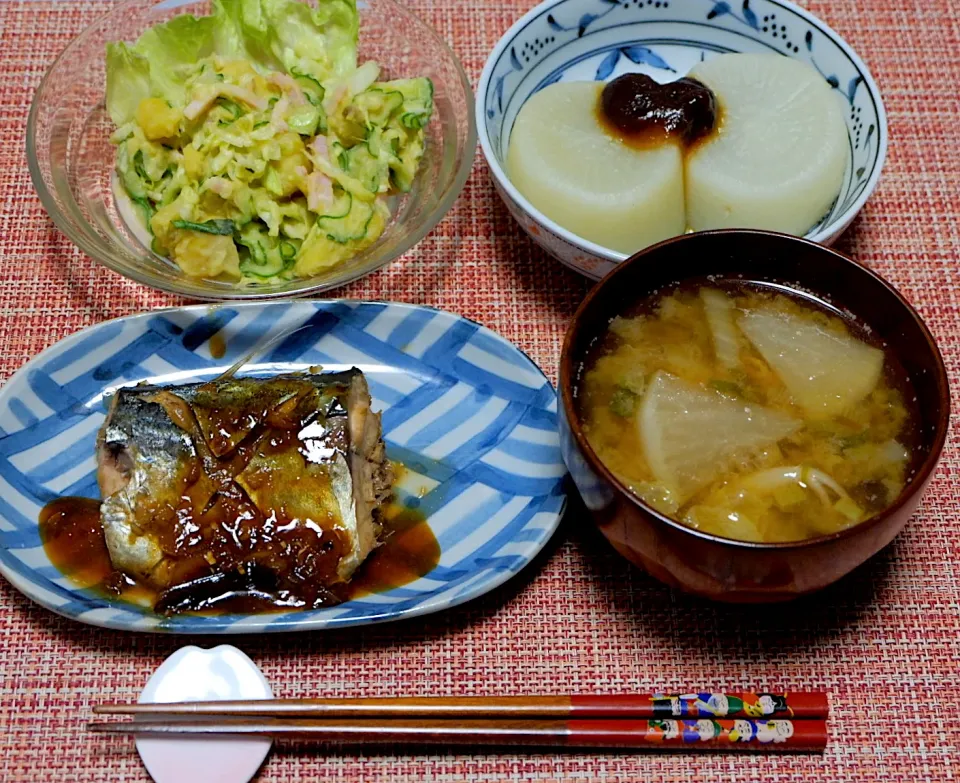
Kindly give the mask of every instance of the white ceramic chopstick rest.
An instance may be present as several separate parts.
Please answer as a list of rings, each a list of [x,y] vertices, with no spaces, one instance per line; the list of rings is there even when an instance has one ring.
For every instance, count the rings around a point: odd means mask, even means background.
[[[273,698],[271,687],[255,663],[239,649],[229,645],[222,645],[206,650],[193,646],[184,647],[167,658],[148,681],[138,701],[142,703],[166,703],[184,701],[199,701]],[[156,783],[247,783],[255,774],[269,752],[272,742],[269,737],[201,738],[167,738],[140,736],[136,740],[136,747],[149,773]],[[138,720],[150,719],[138,716]]]

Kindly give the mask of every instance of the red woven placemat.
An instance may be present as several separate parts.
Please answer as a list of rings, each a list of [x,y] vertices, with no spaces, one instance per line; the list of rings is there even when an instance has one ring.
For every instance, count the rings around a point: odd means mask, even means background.
[[[615,781],[943,781],[960,778],[956,706],[960,701],[960,614],[958,450],[952,438],[920,513],[890,548],[831,590],[791,605],[757,610],[714,606],[671,592],[612,554],[576,503],[545,556],[502,589],[463,607],[419,620],[333,633],[230,639],[260,664],[279,696],[515,693],[719,688],[824,689],[832,694],[832,745],[822,757],[692,757],[616,754],[467,754],[447,755],[331,754],[307,746],[285,746],[269,758],[257,780],[420,781],[568,780]],[[958,280],[960,153],[960,6],[952,0],[819,0],[805,4],[862,52],[883,92],[890,120],[891,149],[878,191],[839,246],[890,279],[917,306],[941,344],[954,385],[959,377]],[[28,177],[23,134],[32,91],[57,52],[109,4],[98,1],[1,1],[0,6],[0,314],[0,373],[5,378],[35,353],[89,323],[178,301],[127,281],[79,254],[44,215]],[[108,699],[133,700],[161,660],[182,644],[222,641],[126,634],[90,628],[53,616],[0,580],[0,781],[147,781],[131,742],[98,740],[81,731],[92,704]],[[431,304],[476,319],[512,340],[555,378],[562,332],[588,284],[531,245],[502,208],[478,155],[478,164],[455,208],[435,231],[400,262],[343,290],[341,295]],[[418,0],[411,4],[452,44],[475,82],[493,43],[533,0]]]

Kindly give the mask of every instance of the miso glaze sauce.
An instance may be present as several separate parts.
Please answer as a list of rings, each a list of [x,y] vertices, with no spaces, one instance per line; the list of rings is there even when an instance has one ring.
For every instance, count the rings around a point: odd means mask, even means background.
[[[385,542],[373,552],[358,570],[346,588],[345,600],[371,593],[383,592],[410,583],[432,571],[439,562],[441,551],[438,543],[423,515],[417,511],[392,504],[385,512]]]
[[[712,91],[699,81],[686,77],[662,85],[647,75],[631,73],[621,76],[604,85],[596,111],[601,126],[622,142],[634,147],[645,148],[659,145],[674,138],[686,147],[707,137],[719,126],[720,112],[716,98]]]
[[[224,338],[220,333],[216,333],[209,339],[209,348],[211,356],[216,359],[222,358],[226,353],[227,346]]]
[[[63,497],[50,502],[41,511],[39,525],[44,549],[52,564],[79,587],[93,589],[105,595],[118,596],[139,603],[154,604],[160,593],[113,569],[105,542],[100,519],[100,501],[81,497]],[[440,560],[440,547],[421,512],[390,503],[384,511],[384,543],[373,552],[355,573],[350,583],[331,587],[331,592],[340,602],[367,594],[382,592],[410,583],[432,571]],[[260,599],[238,599],[226,595],[210,602],[214,606],[204,614],[282,611],[290,607]]]
[[[73,497],[63,497],[49,502],[41,511],[39,521],[39,532],[46,553],[52,564],[79,587],[87,588],[96,586],[106,581],[114,571],[105,542],[100,519],[100,502],[89,498]]]

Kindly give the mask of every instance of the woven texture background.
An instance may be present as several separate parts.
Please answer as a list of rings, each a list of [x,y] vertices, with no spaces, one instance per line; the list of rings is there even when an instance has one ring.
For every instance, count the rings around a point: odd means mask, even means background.
[[[960,701],[960,540],[958,533],[960,453],[953,439],[917,518],[889,549],[841,583],[814,598],[773,609],[720,608],[673,593],[621,560],[606,545],[576,503],[546,553],[520,577],[482,599],[447,613],[409,622],[334,633],[232,640],[262,667],[279,696],[574,692],[667,689],[826,689],[834,702],[833,741],[823,757],[684,757],[663,755],[331,754],[305,746],[282,746],[266,763],[257,780],[420,781],[572,780],[619,781],[753,780],[758,781],[945,781],[960,778],[956,706]],[[958,249],[960,237],[960,112],[955,95],[960,76],[960,5],[951,0],[820,0],[804,4],[844,36],[863,55],[883,91],[890,120],[891,148],[878,191],[839,246],[887,277],[916,305],[941,343],[955,388],[960,370]],[[47,66],[74,35],[109,6],[100,0],[1,1],[0,16],[0,374],[6,378],[31,356],[73,331],[105,319],[179,302],[110,273],[76,251],[45,216],[29,180],[23,137],[31,95]],[[0,585],[0,781],[147,781],[131,741],[98,741],[81,731],[93,703],[135,698],[152,670],[178,646],[195,640],[104,631],[74,624],[34,606],[3,581]],[[531,245],[500,205],[478,153],[476,168],[456,206],[437,229],[400,262],[343,290],[341,295],[431,304],[476,319],[513,341],[555,378],[563,330],[588,284]],[[417,0],[411,4],[452,44],[475,84],[488,51],[533,0]]]

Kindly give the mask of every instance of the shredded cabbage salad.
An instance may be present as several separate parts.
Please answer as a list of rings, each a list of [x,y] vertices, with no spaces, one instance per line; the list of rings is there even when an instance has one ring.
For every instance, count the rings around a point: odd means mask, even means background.
[[[312,276],[343,263],[378,239],[391,217],[386,198],[410,190],[426,145],[424,131],[433,111],[433,85],[427,77],[380,82],[380,67],[372,61],[357,65],[358,16],[354,0],[320,0],[317,8],[296,0],[213,0],[213,13],[206,17],[181,15],[145,31],[135,44],[114,43],[107,46],[107,109],[117,128],[113,135],[118,180],[142,216],[156,252],[170,258],[190,277],[228,280],[247,285]]]

